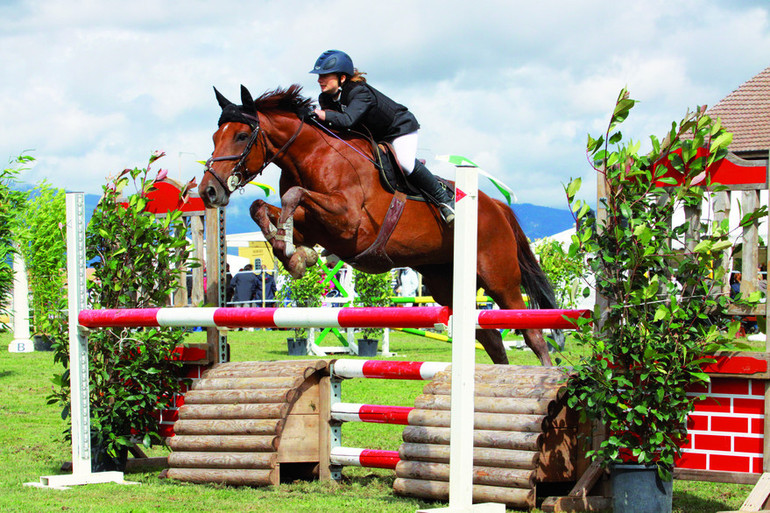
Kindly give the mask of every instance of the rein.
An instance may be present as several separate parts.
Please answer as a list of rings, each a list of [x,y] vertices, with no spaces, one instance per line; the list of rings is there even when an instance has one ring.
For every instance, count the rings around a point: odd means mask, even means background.
[[[380,164],[365,154],[349,143],[343,139],[337,134],[331,130],[322,123],[315,117],[310,118],[313,120],[315,124],[332,137],[340,141],[354,151],[377,167],[379,169],[383,168]]]
[[[258,116],[252,116],[248,114],[242,114],[247,118],[253,120],[255,124],[250,124],[252,131],[251,135],[241,154],[237,155],[229,155],[217,157],[212,157],[207,160],[204,173],[209,172],[220,184],[220,185],[231,193],[242,187],[247,183],[244,179],[245,174],[241,170],[249,171],[245,167],[247,158],[250,153],[260,134],[262,135],[262,143],[264,155],[262,166],[252,175],[255,176],[261,173],[268,165],[272,163],[282,154],[286,151],[299,135],[304,125],[304,120],[300,118],[300,123],[296,131],[292,136],[271,158],[267,159],[267,142],[265,132],[261,130]],[[229,160],[238,160],[232,170],[231,174],[228,178],[226,183],[212,170],[211,166],[214,162],[227,161]]]

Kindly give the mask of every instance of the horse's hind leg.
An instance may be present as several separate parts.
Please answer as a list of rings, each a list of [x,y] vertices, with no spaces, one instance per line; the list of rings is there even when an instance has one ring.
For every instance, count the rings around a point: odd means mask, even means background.
[[[452,307],[452,264],[444,264],[446,265],[422,266],[417,269],[422,275],[425,283],[429,289],[434,299],[440,304]],[[482,345],[494,364],[508,364],[509,362],[502,340],[502,336],[497,330],[491,329],[477,329],[475,333],[476,338]]]

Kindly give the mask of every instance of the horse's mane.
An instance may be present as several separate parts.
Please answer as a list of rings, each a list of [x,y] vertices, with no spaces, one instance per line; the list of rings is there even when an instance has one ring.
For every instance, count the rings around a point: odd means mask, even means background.
[[[302,87],[296,83],[286,88],[279,87],[274,90],[266,92],[254,100],[258,112],[284,111],[292,113],[302,117],[310,108],[312,104],[312,100],[301,95]]]

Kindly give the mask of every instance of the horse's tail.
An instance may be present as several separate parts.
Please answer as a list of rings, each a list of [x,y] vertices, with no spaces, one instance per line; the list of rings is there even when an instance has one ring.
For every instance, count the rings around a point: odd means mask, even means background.
[[[559,308],[551,282],[540,266],[530,246],[530,242],[521,227],[513,210],[499,200],[495,200],[507,219],[514,233],[517,247],[517,254],[521,275],[521,284],[528,297],[528,309],[554,309]]]

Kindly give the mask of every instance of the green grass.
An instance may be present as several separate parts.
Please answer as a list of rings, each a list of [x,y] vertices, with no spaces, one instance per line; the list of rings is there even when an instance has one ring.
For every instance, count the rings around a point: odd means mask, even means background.
[[[4,333],[0,335],[0,462],[0,512],[58,511],[76,512],[87,511],[144,512],[168,511],[201,512],[205,511],[326,512],[413,512],[419,508],[442,506],[395,496],[392,492],[393,473],[388,470],[345,468],[343,483],[301,482],[260,489],[186,484],[159,479],[157,472],[127,474],[126,479],[140,483],[137,487],[110,484],[76,487],[68,491],[38,489],[23,486],[24,482],[37,481],[41,475],[60,474],[61,462],[71,459],[70,446],[62,440],[66,422],[61,417],[59,407],[46,405],[45,398],[51,390],[50,377],[56,370],[50,353],[13,354],[6,351],[12,335]],[[674,486],[674,512],[705,513],[738,509],[750,491],[750,486],[689,482],[676,482]],[[344,401],[401,405],[411,405],[423,386],[422,382],[371,380],[350,380],[343,385]],[[234,361],[288,359],[285,339],[292,332],[278,331],[243,331],[230,333],[231,354]],[[343,427],[343,443],[348,446],[388,449],[397,449],[400,443],[401,426],[350,423]],[[391,350],[399,354],[395,359],[445,361],[451,360],[451,344],[405,334],[391,333]],[[529,365],[538,363],[529,351],[513,350],[508,353],[512,363]],[[477,362],[489,363],[488,356],[477,350]],[[195,333],[190,336],[190,342],[203,342],[203,334]],[[152,450],[154,455],[163,455],[165,448]],[[323,345],[335,345],[329,338]]]

